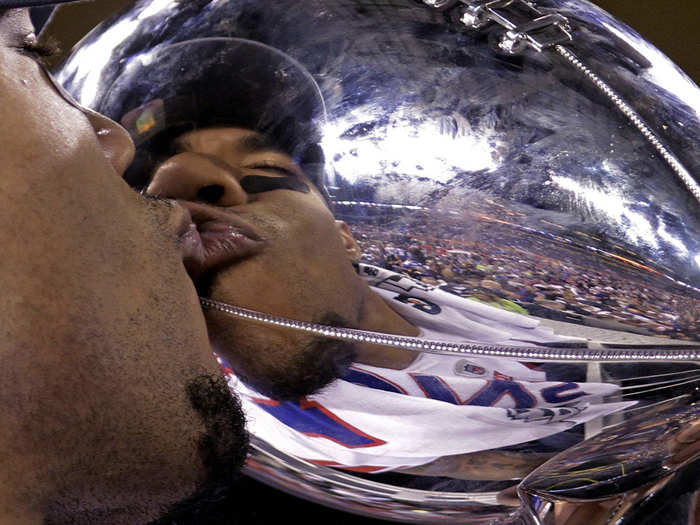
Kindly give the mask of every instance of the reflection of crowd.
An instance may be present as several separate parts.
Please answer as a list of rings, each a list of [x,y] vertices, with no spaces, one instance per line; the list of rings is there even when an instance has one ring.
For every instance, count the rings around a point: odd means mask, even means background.
[[[441,287],[458,295],[493,304],[514,311],[563,320],[595,319],[599,325],[642,333],[691,340],[700,340],[700,301],[680,291],[670,291],[668,286],[657,281],[662,278],[613,259],[603,264],[600,257],[586,250],[547,239],[539,235],[521,233],[517,237],[498,227],[490,228],[480,242],[465,242],[457,227],[441,226],[439,233],[422,226],[389,229],[383,226],[355,224],[352,229],[363,251],[363,258],[366,262],[404,273],[425,283]]]

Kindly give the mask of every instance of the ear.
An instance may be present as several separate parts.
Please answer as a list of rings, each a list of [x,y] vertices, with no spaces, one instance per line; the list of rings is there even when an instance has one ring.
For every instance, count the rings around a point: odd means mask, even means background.
[[[357,262],[361,259],[362,251],[354,238],[348,226],[344,221],[336,220],[335,225],[346,252],[352,262]]]

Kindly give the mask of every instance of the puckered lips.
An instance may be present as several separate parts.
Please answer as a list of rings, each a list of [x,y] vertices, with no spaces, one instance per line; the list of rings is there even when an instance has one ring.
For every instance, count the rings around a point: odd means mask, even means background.
[[[210,206],[197,203],[179,201],[184,211],[181,224],[178,234],[178,239],[183,255],[183,262],[190,277],[196,282],[199,277],[212,271],[235,263],[261,251],[265,243],[261,237],[252,226],[236,215],[229,212],[224,212]]]

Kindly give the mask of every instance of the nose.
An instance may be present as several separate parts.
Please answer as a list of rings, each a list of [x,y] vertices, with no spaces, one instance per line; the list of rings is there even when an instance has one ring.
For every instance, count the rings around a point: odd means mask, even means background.
[[[122,176],[132,161],[134,156],[134,145],[130,136],[126,130],[118,124],[110,119],[89,109],[81,108],[86,115],[94,130],[105,155],[112,165],[118,175]]]
[[[238,182],[240,175],[236,169],[213,156],[192,152],[185,152],[173,156],[157,168],[145,192],[163,197],[205,203],[223,207],[245,204],[248,200],[248,196]]]

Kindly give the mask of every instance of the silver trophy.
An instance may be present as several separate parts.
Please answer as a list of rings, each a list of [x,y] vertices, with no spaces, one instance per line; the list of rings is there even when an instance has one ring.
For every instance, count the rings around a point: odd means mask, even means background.
[[[217,356],[248,416],[253,441],[245,473],[299,497],[353,513],[405,523],[638,523],[670,499],[698,488],[700,343],[700,90],[677,66],[630,28],[585,0],[238,0],[171,2],[141,1],[99,26],[78,44],[57,77],[75,99],[121,123],[130,131],[138,152],[126,180],[142,193],[188,202],[205,247],[220,248],[221,230],[206,225],[231,217],[226,258],[208,252],[188,267],[199,291]],[[250,246],[257,240],[246,224],[268,243],[259,250]]]

